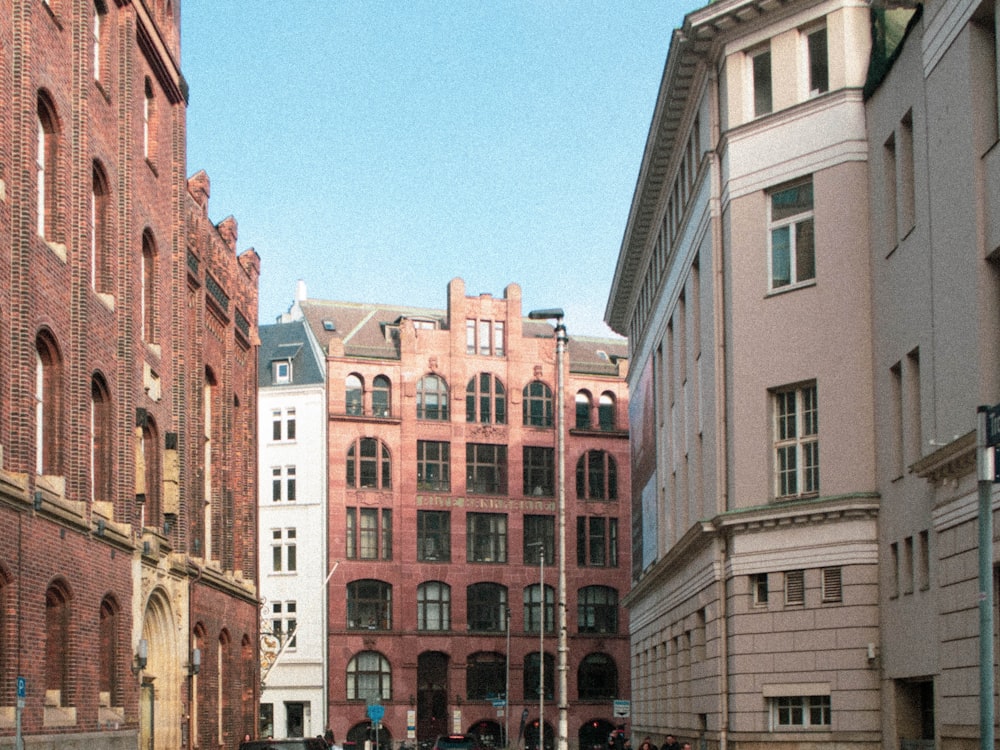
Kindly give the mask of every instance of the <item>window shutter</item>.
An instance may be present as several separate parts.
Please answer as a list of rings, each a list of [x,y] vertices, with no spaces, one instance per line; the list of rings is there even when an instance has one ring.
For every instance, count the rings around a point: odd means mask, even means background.
[[[786,605],[801,605],[805,603],[804,570],[795,570],[786,572],[785,577],[785,583]]]
[[[822,601],[826,603],[837,602],[842,602],[842,576],[840,567],[824,568],[822,574]]]

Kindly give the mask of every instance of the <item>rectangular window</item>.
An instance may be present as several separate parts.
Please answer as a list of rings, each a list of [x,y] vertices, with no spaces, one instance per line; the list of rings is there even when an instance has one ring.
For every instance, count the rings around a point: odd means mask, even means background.
[[[822,569],[822,580],[821,601],[824,603],[839,603],[843,601],[842,580],[842,569],[839,567],[830,567]]]
[[[467,443],[466,491],[475,494],[507,494],[507,460],[506,445],[500,445]]]
[[[916,216],[915,209],[915,184],[914,161],[913,124],[912,110],[906,113],[900,123],[899,136],[899,192],[900,230],[905,237],[915,225]]]
[[[579,567],[618,567],[618,519],[595,516],[577,516],[577,562]]]
[[[814,221],[813,216],[814,201],[811,177],[803,182],[773,190],[769,195],[770,281],[770,286],[772,290],[809,281],[815,278]]]
[[[472,355],[476,354],[476,320],[472,319],[466,319],[466,354]]]
[[[297,568],[296,543],[296,528],[272,529],[272,572],[278,573],[285,572],[295,572]]]
[[[545,554],[545,564],[552,564],[554,560],[555,546],[555,533],[554,528],[555,520],[553,516],[531,515],[525,515],[523,521],[523,559],[526,564],[539,564],[539,542]]]
[[[554,449],[550,447],[523,446],[523,491],[526,496],[554,496]]]
[[[291,382],[291,363],[287,360],[272,361],[272,366],[273,382],[276,384],[287,384]]]
[[[890,570],[891,581],[889,594],[891,599],[899,596],[900,590],[899,582],[900,582],[899,552],[898,543],[893,541],[890,546],[891,557]]]
[[[809,728],[821,728],[828,729],[831,724],[831,705],[830,696],[803,696],[779,697],[770,699],[772,728],[788,727]]]
[[[752,88],[754,107],[754,117],[769,114],[772,110],[771,52],[769,48],[751,54],[752,78]]]
[[[928,590],[930,587],[930,580],[929,563],[930,559],[929,540],[929,533],[926,529],[919,533],[918,540],[919,544],[918,548],[917,581],[920,590]]]
[[[829,70],[827,40],[827,30],[824,26],[806,33],[806,42],[808,54],[809,78],[809,95],[813,96],[824,93],[829,90]]]
[[[450,562],[450,513],[446,511],[431,511],[417,510],[417,517],[417,559],[421,561]]]
[[[435,492],[445,492],[450,490],[450,443],[437,441],[417,441],[417,481],[419,490]]]
[[[904,594],[912,594],[914,590],[914,570],[913,566],[914,558],[914,548],[913,537],[909,536],[904,539],[902,558],[902,589]]]
[[[813,384],[798,388],[780,391],[774,394],[775,404],[775,448],[776,495],[780,498],[814,495],[819,492],[818,427],[817,387]]]
[[[272,502],[279,502],[284,501],[292,502],[296,500],[296,469],[293,465],[288,467],[272,467]]]
[[[804,570],[793,570],[785,572],[785,605],[805,605],[805,593]]]
[[[348,559],[379,560],[392,560],[392,509],[347,507],[346,512],[346,555]]]
[[[467,517],[467,562],[503,563],[507,562],[507,514],[469,513]]]
[[[753,607],[766,607],[768,603],[768,597],[769,593],[768,586],[768,573],[758,573],[750,576],[750,589]]]
[[[503,357],[505,353],[505,325],[503,321],[490,320],[466,319],[466,353],[472,355]]]
[[[293,601],[281,602],[277,601],[272,603],[272,633],[280,640],[287,640],[286,649],[295,650],[297,643],[297,603]]]
[[[278,409],[272,410],[272,434],[271,439],[276,442],[285,441],[294,441],[296,437],[296,412],[294,408],[283,409]]]
[[[882,188],[882,200],[884,216],[885,253],[891,252],[898,245],[898,214],[897,191],[897,154],[895,133],[888,137],[883,146],[883,160],[882,171],[883,175]]]

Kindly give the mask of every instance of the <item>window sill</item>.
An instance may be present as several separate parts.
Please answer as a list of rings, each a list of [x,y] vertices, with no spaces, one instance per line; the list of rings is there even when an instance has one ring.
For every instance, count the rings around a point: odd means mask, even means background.
[[[815,278],[800,282],[784,285],[780,287],[769,289],[765,296],[767,298],[779,296],[786,293],[816,286],[816,279]]]

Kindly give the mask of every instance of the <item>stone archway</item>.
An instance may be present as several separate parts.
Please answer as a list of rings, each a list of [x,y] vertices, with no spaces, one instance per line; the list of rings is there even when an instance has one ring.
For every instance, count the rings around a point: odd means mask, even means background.
[[[150,595],[145,606],[142,624],[142,639],[146,639],[148,657],[145,669],[140,673],[141,685],[140,702],[140,750],[167,750],[180,747],[182,738],[180,732],[183,709],[180,688],[183,683],[182,664],[183,659],[179,649],[177,631],[174,625],[175,620],[168,596],[162,589],[156,587]]]

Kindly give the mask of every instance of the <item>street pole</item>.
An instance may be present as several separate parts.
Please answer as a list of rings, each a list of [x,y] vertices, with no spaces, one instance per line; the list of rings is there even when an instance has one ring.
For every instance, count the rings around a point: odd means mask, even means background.
[[[993,541],[992,488],[995,476],[995,450],[988,439],[989,429],[987,420],[991,415],[990,407],[980,406],[977,411],[978,537],[979,612],[980,728],[980,747],[986,750],[994,750],[993,599]]]
[[[509,607],[505,607],[506,650],[505,671],[504,715],[504,748],[510,748],[509,744],[510,692],[510,646],[511,642],[510,621],[511,611]]]
[[[563,321],[564,310],[557,308],[529,311],[529,318],[533,320],[554,320],[556,347],[556,413],[558,481],[557,500],[557,561],[558,565],[557,596],[558,621],[557,646],[558,707],[557,750],[568,750],[567,642],[566,595],[566,508],[565,485],[565,414],[564,353],[568,339]]]

